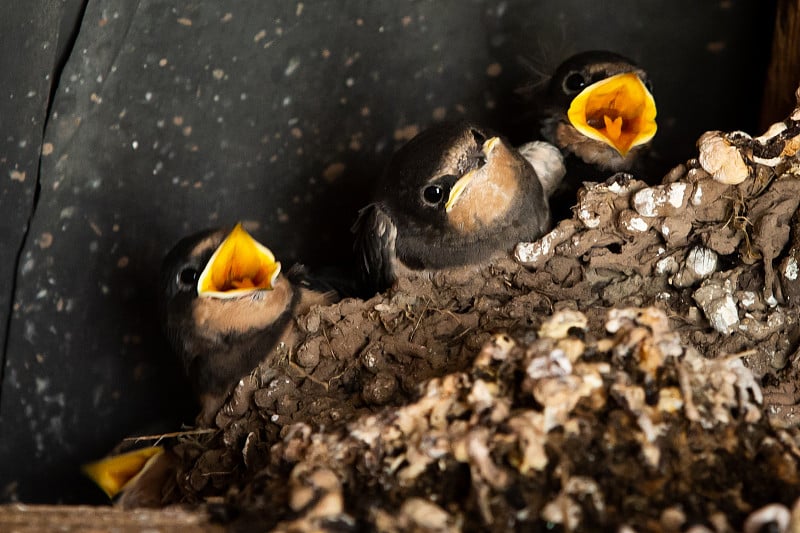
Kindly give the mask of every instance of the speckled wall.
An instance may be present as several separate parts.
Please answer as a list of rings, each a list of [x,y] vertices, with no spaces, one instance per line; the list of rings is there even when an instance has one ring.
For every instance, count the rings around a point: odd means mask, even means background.
[[[158,331],[154,310],[156,275],[161,257],[179,237],[203,228],[244,219],[258,223],[255,233],[282,261],[347,267],[350,255],[349,228],[358,207],[366,201],[371,181],[396,147],[431,122],[462,117],[481,120],[520,139],[527,137],[524,106],[513,90],[538,80],[568,54],[591,48],[608,48],[631,57],[650,70],[658,102],[660,130],[655,149],[669,164],[689,157],[698,134],[706,129],[754,129],[772,25],[772,10],[757,2],[640,2],[412,0],[376,1],[94,1],[36,0],[22,7],[2,6],[2,64],[7,75],[0,78],[0,123],[3,129],[0,182],[0,299],[5,360],[0,405],[0,498],[33,501],[99,501],[100,493],[79,476],[78,465],[103,454],[125,435],[177,427],[194,414],[185,384]],[[69,58],[60,72],[60,57]]]

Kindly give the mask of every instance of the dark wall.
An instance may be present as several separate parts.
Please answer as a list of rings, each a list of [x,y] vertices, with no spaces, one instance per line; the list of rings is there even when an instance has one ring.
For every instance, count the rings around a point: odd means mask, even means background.
[[[1,65],[16,75],[0,77],[0,121],[4,132],[0,162],[0,251],[5,259],[0,265],[0,333],[5,335],[5,361],[0,399],[0,487],[4,499],[77,502],[97,500],[100,494],[79,476],[79,464],[100,456],[127,434],[177,427],[195,414],[187,389],[159,333],[154,315],[155,281],[161,257],[179,237],[200,229],[244,219],[259,222],[256,234],[286,265],[299,260],[311,265],[348,264],[350,249],[348,229],[373,180],[396,146],[433,121],[463,117],[481,120],[503,131],[520,131],[526,111],[513,89],[538,80],[569,53],[600,47],[628,55],[650,70],[656,88],[660,130],[656,147],[664,159],[676,163],[691,155],[695,139],[706,129],[754,129],[772,27],[772,11],[755,2],[679,2],[485,1],[440,0],[261,2],[89,0],[83,13],[81,2],[31,2],[3,8]],[[51,81],[58,84],[48,116],[48,98]],[[71,52],[61,73],[61,50]]]

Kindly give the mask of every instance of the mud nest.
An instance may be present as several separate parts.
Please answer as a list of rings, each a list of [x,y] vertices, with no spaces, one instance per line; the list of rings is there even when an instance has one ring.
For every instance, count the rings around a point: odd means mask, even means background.
[[[234,511],[238,524],[259,523],[259,528],[404,531],[421,530],[599,529],[684,530],[691,526],[756,531],[765,524],[800,527],[800,516],[791,508],[800,491],[798,329],[800,237],[800,112],[758,137],[711,131],[699,140],[699,157],[677,167],[654,187],[621,173],[604,182],[584,185],[572,219],[562,221],[539,242],[519,244],[514,258],[482,268],[401,280],[391,291],[368,300],[347,299],[329,307],[318,307],[298,320],[298,343],[280,348],[239,385],[230,402],[216,416],[217,432],[178,439],[171,444],[180,468],[165,493],[167,503],[196,504]]]

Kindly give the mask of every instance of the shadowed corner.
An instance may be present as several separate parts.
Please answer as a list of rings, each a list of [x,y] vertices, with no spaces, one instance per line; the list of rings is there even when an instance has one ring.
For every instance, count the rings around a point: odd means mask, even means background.
[[[253,235],[264,242],[268,242],[276,257],[282,261],[287,269],[296,262],[307,266],[313,277],[329,283],[345,296],[352,296],[360,294],[356,282],[358,269],[353,246],[354,238],[351,228],[357,217],[359,209],[368,203],[376,180],[383,170],[393,152],[401,143],[397,142],[381,151],[365,150],[359,153],[338,154],[335,165],[339,167],[335,173],[330,174],[331,163],[319,167],[321,183],[312,203],[302,211],[294,210],[293,215],[286,223],[266,231],[257,231]]]
[[[110,501],[81,471],[81,465],[103,457],[127,436],[173,431],[191,423],[198,409],[178,361],[171,352],[158,324],[156,302],[158,271],[162,256],[154,237],[138,240],[136,236],[120,233],[115,243],[131,260],[122,268],[111,259],[105,264],[94,265],[98,275],[107,282],[109,299],[94,302],[82,312],[92,322],[89,328],[84,318],[70,348],[61,354],[66,360],[80,363],[64,371],[85,373],[85,381],[80,389],[64,389],[69,398],[66,408],[57,415],[63,427],[63,435],[57,439],[46,436],[45,449],[37,455],[37,441],[10,428],[3,436],[19,447],[18,461],[4,470],[0,487],[0,502],[19,501],[30,503],[102,504]],[[103,330],[115,341],[99,347],[86,339]],[[150,235],[160,235],[164,232],[147,230]]]
[[[131,330],[140,332],[141,344],[136,351],[136,355],[141,358],[133,369],[137,404],[143,407],[130,414],[130,426],[132,430],[142,429],[148,432],[162,428],[169,431],[174,430],[182,424],[192,424],[198,408],[178,357],[173,354],[159,322],[158,303],[159,275],[164,253],[173,243],[149,243],[145,240],[131,239],[131,255],[141,259],[135,267],[125,270],[115,269],[110,282],[117,287],[132,286],[132,290],[124,291],[123,304],[119,306],[119,316],[114,317],[118,324],[131,325]],[[167,232],[154,232],[153,235],[162,235]],[[131,435],[133,431],[128,431],[125,436]]]
[[[82,466],[105,456],[126,437],[161,433],[179,430],[183,426],[192,424],[198,411],[198,406],[178,359],[172,352],[158,322],[157,301],[158,282],[161,259],[160,246],[151,239],[138,239],[131,237],[128,243],[120,242],[120,249],[124,249],[129,256],[139,258],[124,269],[112,268],[109,280],[112,294],[119,294],[119,302],[102,310],[109,325],[124,339],[133,335],[139,337],[131,347],[122,345],[119,354],[122,361],[113,367],[118,376],[109,376],[122,395],[119,402],[115,404],[108,426],[97,430],[97,440],[81,448],[60,463],[53,474],[59,476],[59,482],[48,481],[52,487],[75,487],[66,493],[45,495],[36,500],[43,502],[83,503],[102,504],[111,501],[81,470]],[[42,475],[34,484],[38,487],[45,487],[46,476]],[[85,410],[91,409],[91,398],[81,398]],[[76,439],[86,444],[88,438]],[[151,235],[164,235],[160,230]]]
[[[767,70],[762,102],[759,130],[764,131],[772,124],[779,121],[788,114],[795,107],[794,91],[800,78],[800,2],[793,0],[778,0],[776,10],[775,25],[769,64]]]

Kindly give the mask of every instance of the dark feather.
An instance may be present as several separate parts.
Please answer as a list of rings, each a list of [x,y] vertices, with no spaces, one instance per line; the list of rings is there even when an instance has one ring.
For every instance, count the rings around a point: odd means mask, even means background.
[[[351,229],[355,235],[354,246],[365,289],[372,293],[384,290],[394,282],[394,262],[396,255],[395,247],[397,232],[396,226],[388,214],[377,204],[373,203],[368,205],[360,210],[358,218]]]
[[[344,278],[341,274],[330,269],[321,271],[317,270],[311,272],[305,265],[297,263],[291,266],[285,275],[293,286],[322,294],[325,299],[333,303],[344,297],[351,297],[356,295],[357,290],[352,281]]]

